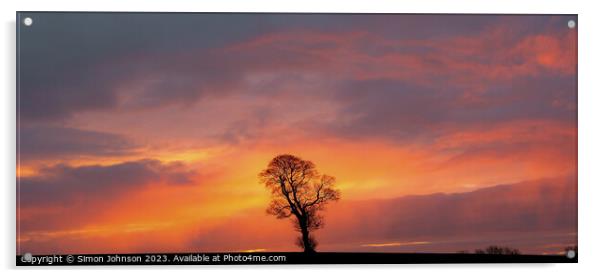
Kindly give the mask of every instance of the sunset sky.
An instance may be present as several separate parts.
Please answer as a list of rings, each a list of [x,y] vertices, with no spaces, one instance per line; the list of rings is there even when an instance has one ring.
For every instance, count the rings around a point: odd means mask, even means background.
[[[32,27],[19,27],[17,253],[92,253],[230,251],[295,251],[295,233],[289,220],[279,220],[265,213],[270,195],[257,176],[277,154],[289,153],[314,162],[319,171],[335,177],[343,198],[327,207],[324,228],[317,232],[318,251],[401,252],[458,252],[499,244],[518,248],[525,253],[557,253],[577,243],[577,30],[566,27],[576,16],[275,14],[172,14],[32,13]]]

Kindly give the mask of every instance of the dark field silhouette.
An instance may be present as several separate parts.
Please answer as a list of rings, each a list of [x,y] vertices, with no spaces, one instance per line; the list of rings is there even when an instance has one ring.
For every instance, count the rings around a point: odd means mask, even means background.
[[[210,265],[215,264],[219,265],[242,264],[422,264],[445,263],[577,263],[577,257],[569,258],[564,255],[512,255],[457,253],[384,253],[346,252],[320,252],[316,253],[294,252],[260,252],[256,253],[202,253],[209,258],[216,255],[229,258],[218,262],[209,260],[201,263],[194,261],[185,261],[179,264],[197,265],[201,264]],[[195,256],[199,253],[166,253],[165,256],[170,257],[179,256],[184,257],[192,255]],[[22,261],[20,254],[17,258],[17,265],[27,265],[27,263]],[[166,265],[173,264],[173,262],[158,261],[153,263]],[[76,263],[78,265],[96,265],[101,264],[92,262],[82,263]],[[110,262],[102,265],[119,265],[128,263]],[[74,265],[64,261],[55,263],[55,265]],[[279,258],[276,260],[262,260],[261,258]],[[139,254],[127,254],[137,256],[145,256],[144,252]],[[244,257],[248,259],[239,259]]]
[[[485,249],[479,249],[475,250],[475,254],[482,254],[501,255],[519,255],[521,254],[519,250],[514,248],[501,246],[492,245],[490,246],[489,246]]]

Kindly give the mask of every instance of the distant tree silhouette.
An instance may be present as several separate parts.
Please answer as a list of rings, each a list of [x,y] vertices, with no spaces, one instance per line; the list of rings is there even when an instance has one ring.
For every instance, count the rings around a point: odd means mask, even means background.
[[[314,163],[289,154],[283,155],[279,155],[272,159],[267,168],[260,173],[259,177],[262,183],[271,191],[272,199],[266,211],[280,219],[294,216],[293,220],[295,227],[301,234],[296,243],[307,253],[315,252],[317,241],[310,233],[315,230],[320,229],[323,225],[323,219],[318,213],[324,209],[326,204],[332,201],[336,201],[340,199],[340,191],[334,188],[335,182],[335,177],[320,174],[316,169]]]
[[[477,254],[482,254],[503,255],[520,255],[520,250],[508,247],[507,247],[492,245],[493,246],[489,246],[484,250],[480,249],[476,249],[475,252]]]

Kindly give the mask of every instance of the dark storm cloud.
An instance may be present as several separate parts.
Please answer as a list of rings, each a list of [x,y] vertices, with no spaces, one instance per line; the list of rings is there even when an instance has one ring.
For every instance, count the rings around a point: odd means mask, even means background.
[[[120,97],[127,98],[126,105],[132,107],[154,107],[177,102],[189,104],[205,94],[215,93],[234,84],[240,79],[241,63],[224,56],[217,57],[210,49],[219,49],[225,45],[256,36],[261,33],[281,28],[278,22],[284,18],[273,18],[255,15],[202,15],[180,14],[176,15],[140,14],[51,14],[42,13],[31,15],[37,21],[34,26],[20,30],[20,89],[19,104],[20,116],[27,120],[52,120],[65,118],[82,111],[116,108],[120,103]],[[128,90],[121,97],[120,90]]]
[[[102,132],[84,130],[72,128],[36,126],[37,127],[21,127],[19,130],[19,156],[21,160],[26,162],[30,160],[39,159],[54,159],[71,157],[76,156],[115,156],[131,154],[135,152],[138,146],[123,136],[115,134]]]
[[[32,207],[42,207],[50,205],[69,206],[97,201],[121,194],[126,194],[132,190],[138,189],[150,184],[165,183],[172,185],[182,185],[191,184],[193,177],[196,173],[185,168],[183,164],[179,163],[164,164],[157,160],[140,160],[105,166],[97,165],[76,167],[65,165],[58,165],[41,169],[37,175],[19,178],[19,202],[20,208],[25,209]]]
[[[222,46],[226,42],[236,41],[254,34],[254,30],[266,25],[262,18],[256,18],[253,25],[244,24],[244,16],[232,15],[227,18],[217,15],[189,15],[185,14],[173,15],[147,14],[53,13],[36,13],[31,15],[37,24],[21,29],[19,38],[20,52],[20,110],[22,118],[42,120],[64,118],[80,111],[111,108],[118,104],[116,85],[138,75],[141,66],[152,66],[157,57],[168,53],[172,54],[192,48],[203,49]],[[142,60],[146,65],[133,64]],[[138,61],[134,57],[145,56]]]
[[[364,81],[352,82],[349,86],[345,86],[335,97],[344,104],[338,115],[343,120],[332,124],[332,129],[335,133],[352,137],[377,135],[392,138],[416,138],[418,132],[424,133],[429,132],[428,125],[446,120],[450,112],[449,107],[453,100],[455,94],[412,85],[408,83],[391,80],[370,80]]]
[[[246,57],[216,55],[210,50],[218,50],[233,44],[266,34],[282,32],[293,34],[300,32],[318,32],[335,33],[352,31],[374,33],[390,39],[436,39],[478,33],[503,21],[519,27],[517,32],[528,33],[559,24],[565,17],[557,17],[497,16],[338,15],[316,14],[148,14],[92,13],[32,13],[35,24],[28,28],[21,27],[19,35],[19,72],[20,82],[19,109],[21,118],[27,120],[50,120],[67,118],[78,112],[103,109],[111,109],[117,107],[124,96],[129,100],[125,103],[132,107],[152,107],[174,103],[190,104],[208,93],[215,95],[236,85],[244,72],[256,68],[248,64],[274,59],[294,63],[309,59],[300,52],[286,52],[270,49],[271,55],[250,60]],[[264,61],[265,66],[274,65]]]
[[[112,108],[118,104],[117,85],[150,70],[155,71],[166,70],[163,76],[150,76],[158,85],[156,89],[142,96],[141,104],[155,105],[162,100],[179,99],[178,94],[185,94],[179,97],[188,101],[198,93],[194,89],[213,79],[225,78],[225,73],[214,74],[211,70],[215,64],[211,61],[206,62],[208,69],[201,72],[188,72],[181,78],[176,77],[183,72],[170,72],[164,66],[163,56],[195,49],[202,53],[203,49],[216,48],[278,28],[283,18],[272,18],[259,15],[178,14],[58,13],[31,13],[37,24],[20,30],[19,42],[20,48],[19,70],[20,74],[20,114],[25,119],[47,120],[67,117],[77,112],[89,110]],[[197,80],[186,80],[187,76],[196,74]],[[169,96],[159,98],[160,92]],[[191,69],[183,64],[182,70]],[[193,86],[190,82],[202,83]]]
[[[575,76],[556,76],[552,77],[525,77],[516,79],[509,84],[493,84],[479,92],[475,100],[466,100],[464,93],[466,88],[452,85],[439,87],[423,86],[391,79],[358,81],[351,82],[340,88],[335,97],[342,105],[337,114],[341,120],[323,127],[327,130],[343,136],[354,137],[377,136],[397,140],[411,139],[418,140],[433,139],[440,134],[478,127],[484,128],[493,125],[526,120],[549,120],[572,124],[576,119],[576,110],[577,100],[575,92]]]

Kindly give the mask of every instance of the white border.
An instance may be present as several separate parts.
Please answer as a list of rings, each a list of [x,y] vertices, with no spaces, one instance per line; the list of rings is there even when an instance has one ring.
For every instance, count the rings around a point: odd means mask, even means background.
[[[432,277],[467,276],[508,277],[512,276],[523,277],[547,276],[552,277],[578,277],[599,276],[601,272],[597,265],[600,260],[602,231],[600,222],[602,209],[601,149],[602,135],[600,131],[602,111],[600,80],[601,51],[600,26],[601,11],[594,1],[513,0],[507,1],[432,0],[428,1],[342,0],[337,1],[313,0],[293,2],[269,0],[212,1],[174,0],[120,0],[77,1],[73,0],[36,1],[30,0],[15,1],[5,0],[0,2],[2,19],[1,33],[2,61],[0,79],[3,86],[1,117],[0,171],[3,183],[1,226],[2,240],[0,258],[3,276],[44,277],[48,276],[79,277],[83,275],[82,271],[102,269],[107,271],[95,271],[84,274],[94,277],[135,269],[142,273],[134,273],[145,277],[162,277],[166,275],[192,275],[210,277],[224,275],[228,277],[255,276],[297,277],[326,276],[378,277],[383,275]],[[25,11],[149,11],[194,12],[325,12],[448,13],[550,13],[579,14],[579,213],[579,264],[539,265],[410,265],[360,266],[247,266],[119,267],[72,268],[56,267],[50,272],[47,267],[40,271],[14,268],[15,231],[15,14],[16,10]]]

